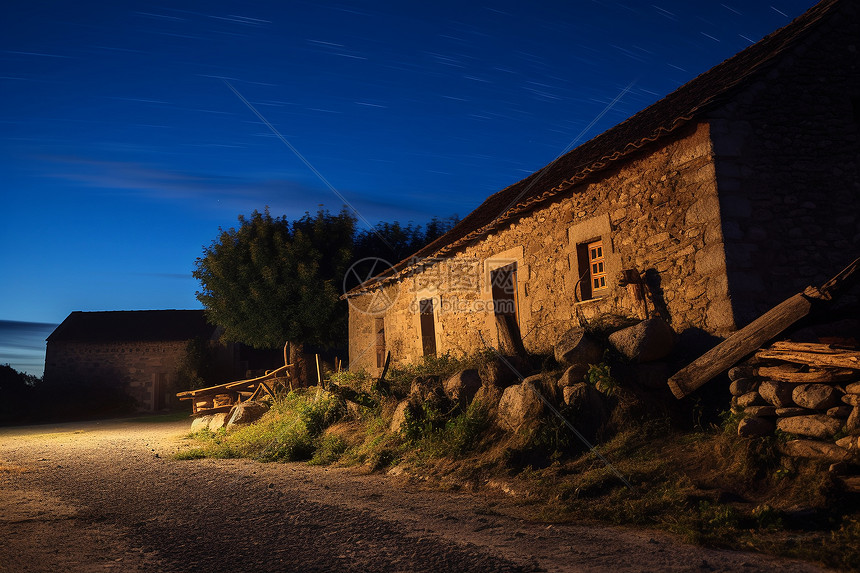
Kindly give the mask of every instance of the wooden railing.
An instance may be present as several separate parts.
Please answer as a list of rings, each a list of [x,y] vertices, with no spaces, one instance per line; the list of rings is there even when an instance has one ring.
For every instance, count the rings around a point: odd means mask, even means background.
[[[289,347],[288,342],[284,349],[284,365],[274,370],[268,371],[263,376],[231,382],[214,386],[177,393],[178,400],[192,400],[192,417],[229,411],[236,404],[249,400],[253,400],[265,394],[274,395],[274,390],[280,387],[292,390],[295,377],[294,365],[288,363]]]

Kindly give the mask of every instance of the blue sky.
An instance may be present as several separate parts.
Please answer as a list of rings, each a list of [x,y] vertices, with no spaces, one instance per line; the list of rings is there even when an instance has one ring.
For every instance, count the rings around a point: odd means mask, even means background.
[[[0,195],[4,220],[0,232],[0,319],[57,323],[74,310],[197,308],[192,265],[220,228],[234,226],[237,216],[269,206],[273,214],[297,217],[322,205],[337,212],[343,203],[255,115],[225,83],[229,82],[369,221],[391,220],[423,222],[432,216],[465,215],[490,194],[544,166],[572,142],[588,140],[804,12],[813,0],[698,2],[681,1],[455,2],[133,2],[84,0],[80,2],[8,2],[0,12]],[[594,126],[584,130],[632,81],[632,87]]]

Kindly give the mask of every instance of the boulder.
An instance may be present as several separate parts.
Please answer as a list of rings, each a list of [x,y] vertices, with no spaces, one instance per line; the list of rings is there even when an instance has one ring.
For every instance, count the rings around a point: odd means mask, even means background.
[[[210,431],[214,432],[226,426],[229,418],[229,412],[222,412],[213,414],[211,420],[209,421],[208,428]]]
[[[839,397],[833,386],[825,384],[801,384],[795,386],[792,392],[792,399],[798,406],[816,410],[825,410],[835,405],[839,402]]]
[[[827,416],[844,419],[848,418],[853,410],[852,406],[844,405],[844,404],[829,408],[826,413]]]
[[[550,377],[543,374],[537,374],[528,377],[523,380],[524,383],[533,385],[541,394],[545,398],[552,404],[556,406],[560,405],[561,396],[562,392],[558,387],[555,380]]]
[[[671,327],[662,318],[656,317],[641,322],[633,326],[612,333],[609,337],[609,341],[615,349],[629,360],[639,362],[649,362],[659,360],[668,356],[674,348],[675,334]]]
[[[479,369],[479,373],[482,383],[498,387],[503,389],[511,385],[519,382],[519,376],[526,377],[530,372],[530,367],[525,361],[518,357],[510,356],[503,359],[499,357],[483,365]]]
[[[860,406],[860,394],[846,394],[841,397],[842,401],[847,404],[855,407]]]
[[[851,458],[851,454],[845,449],[833,443],[811,440],[800,439],[788,441],[780,447],[780,451],[785,454],[794,457],[799,457],[815,459],[826,461],[833,463],[837,462],[841,462]]]
[[[498,405],[497,419],[501,427],[514,432],[536,425],[543,410],[543,404],[529,384],[524,382],[510,386],[504,390]]]
[[[456,373],[444,381],[443,386],[444,391],[447,397],[453,401],[459,402],[464,405],[469,403],[474,397],[476,393],[481,386],[481,379],[477,369],[466,369]]]
[[[407,412],[411,406],[409,399],[404,399],[398,403],[395,409],[390,423],[389,428],[392,433],[399,433],[403,427],[407,417]]]
[[[503,392],[501,389],[493,385],[483,384],[478,390],[473,398],[473,402],[478,402],[489,408],[491,411],[495,411],[497,408]]]
[[[775,414],[780,417],[788,417],[814,414],[814,412],[804,408],[796,407],[787,407],[785,408],[776,408]]]
[[[554,348],[554,352],[556,360],[563,365],[574,366],[583,366],[587,368],[589,364],[594,364],[598,363],[602,360],[603,350],[598,343],[589,337],[584,328],[580,327],[574,327],[564,333],[557,341]]]
[[[860,449],[860,436],[846,436],[835,441],[837,445],[849,451]]]
[[[730,392],[733,396],[739,396],[757,390],[759,385],[759,381],[752,378],[739,378],[738,380],[732,381],[729,388]]]
[[[773,421],[768,419],[757,417],[749,417],[741,420],[738,426],[738,436],[743,437],[762,437],[772,434],[775,428],[775,425]]]
[[[582,382],[562,389],[564,402],[568,407],[565,413],[572,424],[589,440],[593,440],[604,425],[608,419],[608,410],[605,405],[603,395],[592,386],[586,383]]]
[[[737,406],[742,408],[746,408],[752,406],[762,406],[769,405],[758,392],[751,392],[738,397],[737,398]]]
[[[851,433],[860,431],[860,407],[854,406],[845,423],[844,428],[846,432],[851,432]]]
[[[772,417],[776,415],[776,409],[772,406],[751,406],[744,409],[744,412],[748,415],[752,417]]]
[[[792,395],[794,388],[793,384],[771,381],[763,381],[759,386],[758,392],[766,402],[778,408],[790,407],[795,405],[792,399]]]
[[[191,433],[207,429],[208,427],[213,415],[210,414],[197,417],[192,421],[191,428]]]
[[[778,419],[777,424],[777,428],[782,431],[793,434],[812,437],[822,439],[827,439],[839,432],[843,425],[842,421],[823,415],[806,415]]]
[[[845,388],[846,393],[851,394],[860,394],[860,381],[856,382],[854,382],[847,385]]]
[[[751,378],[755,375],[753,366],[748,365],[745,364],[733,367],[728,370],[728,375],[729,379],[733,382],[740,379],[745,378]]]
[[[588,371],[588,366],[575,365],[568,368],[559,379],[556,384],[560,389],[584,382]]]
[[[410,388],[409,398],[418,403],[431,402],[438,399],[444,395],[441,379],[437,376],[420,376],[413,379]]]
[[[270,409],[267,403],[255,401],[246,401],[237,404],[231,409],[227,424],[228,428],[235,425],[249,424],[254,422],[264,415]]]

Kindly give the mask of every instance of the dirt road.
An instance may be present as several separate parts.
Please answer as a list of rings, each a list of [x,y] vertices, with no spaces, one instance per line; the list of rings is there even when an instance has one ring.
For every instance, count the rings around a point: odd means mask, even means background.
[[[148,423],[137,420],[82,423],[0,429],[0,572],[195,571],[207,572],[308,571],[645,571],[818,571],[813,565],[748,554],[711,550],[686,545],[663,533],[579,525],[563,526],[527,522],[505,515],[507,500],[424,490],[385,475],[363,475],[349,470],[312,467],[302,464],[262,464],[245,460],[174,461],[172,454],[182,447],[189,422]]]

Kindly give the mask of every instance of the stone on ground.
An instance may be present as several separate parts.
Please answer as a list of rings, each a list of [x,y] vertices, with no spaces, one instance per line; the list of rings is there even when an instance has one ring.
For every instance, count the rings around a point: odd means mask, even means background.
[[[568,407],[566,412],[570,421],[587,439],[592,440],[596,437],[608,419],[608,414],[603,395],[592,386],[583,381],[572,386],[564,387],[563,392],[564,402]]]
[[[795,406],[792,396],[793,396],[794,384],[772,381],[764,381],[759,385],[758,392],[766,402],[778,408],[782,408]]]
[[[833,443],[811,440],[799,439],[789,441],[781,446],[780,450],[784,453],[790,456],[817,459],[832,462],[840,462],[852,458],[849,451]]]
[[[235,425],[249,424],[255,422],[270,409],[267,403],[256,401],[247,401],[236,404],[231,410],[227,424],[228,428]]]
[[[389,428],[392,433],[396,433],[400,431],[405,423],[406,422],[407,412],[410,407],[410,403],[409,399],[404,399],[397,404]]]
[[[209,421],[208,428],[210,431],[214,432],[226,426],[229,418],[229,412],[222,412],[213,414],[211,420]]]
[[[732,381],[729,388],[731,395],[738,396],[757,390],[759,385],[758,381],[752,378],[739,378],[738,380]]]
[[[448,398],[463,404],[468,404],[474,397],[481,386],[481,379],[477,369],[466,369],[458,372],[446,379],[443,385],[444,391]]]
[[[776,416],[776,408],[772,406],[751,406],[744,409],[744,412],[748,415],[752,417],[771,417]]]
[[[530,374],[530,369],[527,363],[518,357],[510,356],[505,358],[497,357],[491,361],[483,365],[479,369],[479,374],[483,384],[490,385],[503,389],[520,381],[518,375],[524,377]]]
[[[844,428],[846,432],[856,432],[860,431],[860,407],[854,406],[845,423],[845,427]]]
[[[793,401],[799,406],[816,410],[826,410],[836,405],[839,401],[839,397],[834,387],[828,384],[800,384],[793,389],[792,396]]]
[[[758,392],[750,392],[739,397],[738,396],[736,400],[739,407],[745,408],[753,406],[761,406],[770,405],[764,399]]]
[[[560,389],[584,382],[588,370],[588,366],[576,365],[574,366],[570,366],[562,375],[559,379],[556,384]]]
[[[603,350],[600,345],[590,338],[583,327],[574,327],[565,332],[557,341],[554,348],[555,357],[558,362],[564,365],[571,366],[578,366],[587,368],[589,364],[594,364],[598,363],[602,360]]]
[[[213,415],[210,414],[197,417],[192,421],[191,428],[191,432],[195,432],[207,429],[211,420]]]
[[[668,356],[674,348],[675,334],[671,327],[662,318],[656,317],[641,322],[633,326],[612,333],[609,337],[609,341],[615,349],[629,360],[639,362],[649,362],[659,360]]]
[[[507,387],[504,391],[499,402],[497,418],[500,426],[505,429],[515,432],[523,428],[527,428],[536,424],[543,410],[543,404],[532,388],[531,384],[521,383]]]
[[[777,428],[782,431],[794,434],[813,437],[821,439],[827,439],[839,432],[843,425],[843,421],[823,415],[806,415],[786,418],[780,418],[777,422]]]

